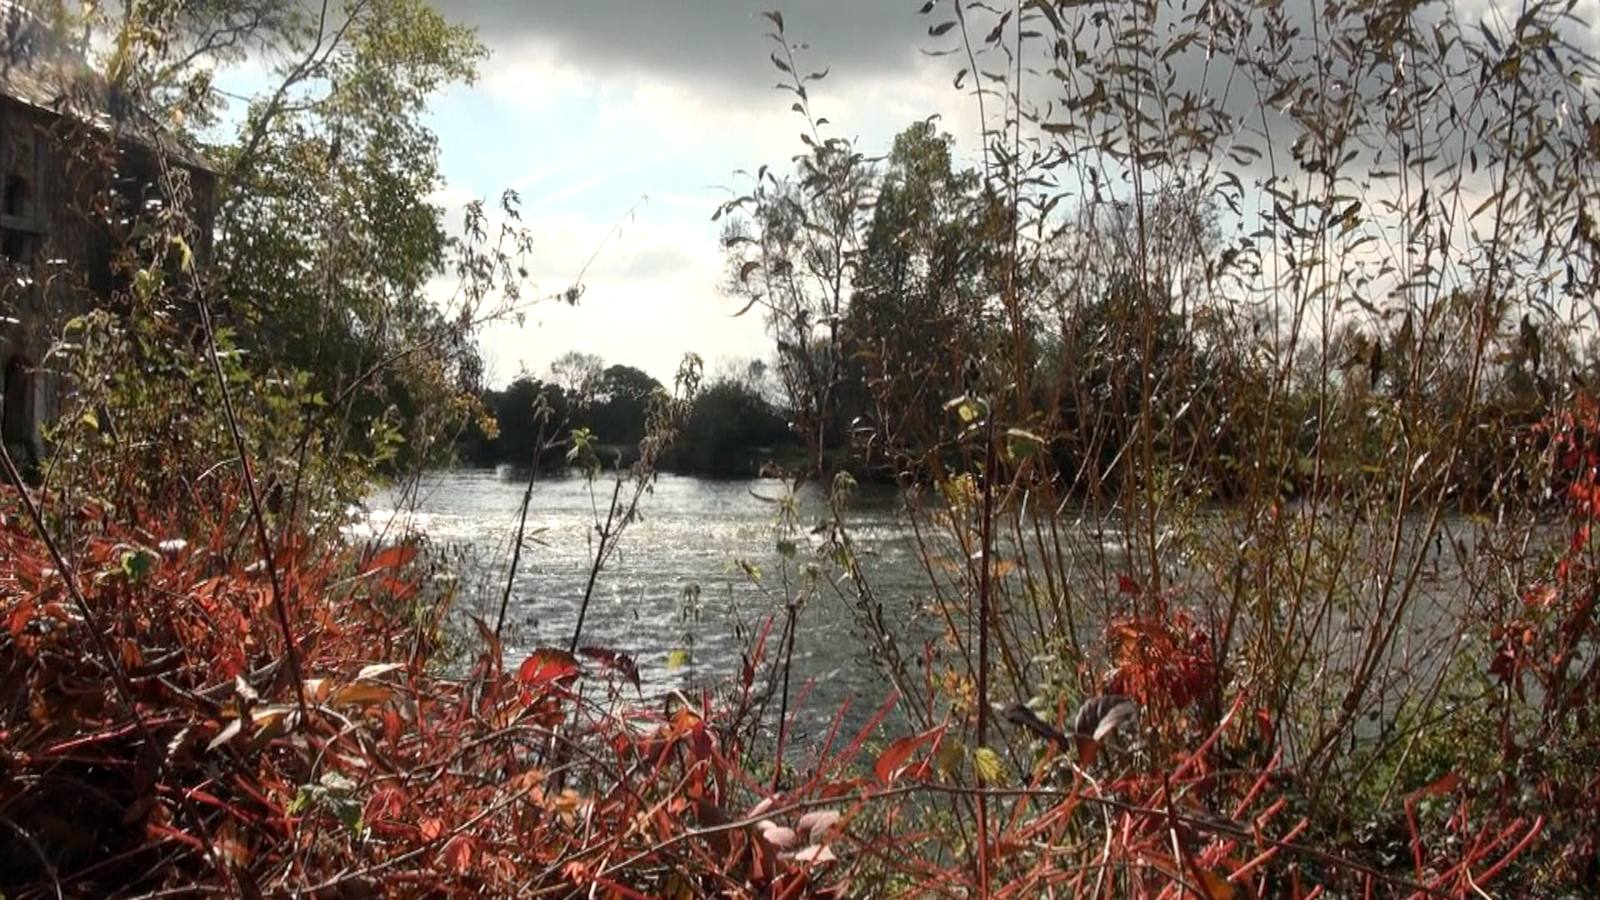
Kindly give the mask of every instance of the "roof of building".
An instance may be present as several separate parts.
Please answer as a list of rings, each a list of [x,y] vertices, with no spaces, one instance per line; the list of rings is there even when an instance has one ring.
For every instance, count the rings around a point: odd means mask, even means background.
[[[186,145],[179,135],[163,126],[93,68],[82,55],[63,46],[49,26],[14,0],[0,0],[0,96],[56,116],[68,117],[108,133],[158,151],[185,166],[210,172],[215,168],[195,149]]]

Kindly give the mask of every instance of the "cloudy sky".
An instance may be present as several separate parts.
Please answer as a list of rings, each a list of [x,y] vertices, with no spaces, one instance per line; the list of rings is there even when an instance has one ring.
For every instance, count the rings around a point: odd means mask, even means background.
[[[800,120],[788,108],[793,98],[772,88],[778,76],[768,59],[770,23],[760,14],[772,0],[700,0],[690,3],[638,3],[631,0],[536,0],[529,2],[434,0],[448,17],[475,27],[492,52],[477,85],[451,90],[434,104],[431,123],[441,137],[446,188],[440,199],[453,215],[465,201],[517,190],[539,245],[535,274],[540,288],[554,292],[570,284],[598,248],[599,254],[585,276],[587,291],[579,308],[537,308],[523,327],[494,326],[483,339],[496,381],[546,369],[551,359],[569,349],[586,350],[669,379],[683,353],[699,352],[713,370],[721,360],[769,354],[759,317],[733,318],[739,304],[720,293],[721,255],[711,213],[742,182],[736,170],[783,164],[799,149]],[[813,94],[816,113],[832,120],[834,134],[857,138],[868,153],[880,152],[904,125],[938,111],[954,132],[977,115],[951,86],[946,63],[920,54],[929,26],[914,0],[812,0],[784,11],[790,39],[810,43],[808,68],[832,70]]]

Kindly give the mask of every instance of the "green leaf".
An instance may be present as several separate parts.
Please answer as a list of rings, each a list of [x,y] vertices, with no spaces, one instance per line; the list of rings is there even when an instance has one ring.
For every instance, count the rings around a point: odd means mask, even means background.
[[[298,789],[295,797],[286,810],[287,815],[294,816],[301,814],[318,798],[326,793],[325,789],[313,784],[302,784]]]
[[[158,559],[156,555],[147,549],[140,548],[136,550],[125,552],[122,556],[120,562],[122,570],[129,580],[135,583],[139,583],[149,576],[154,570]]]
[[[671,651],[668,655],[666,665],[669,670],[675,670],[680,669],[688,665],[690,661],[690,654],[688,650],[682,648],[678,648]]]
[[[1006,448],[1008,456],[1013,462],[1030,456],[1041,448],[1045,443],[1044,439],[1036,434],[1017,428],[1011,428],[1006,431]]]
[[[357,799],[346,797],[341,798],[325,797],[325,805],[341,823],[355,836],[360,836],[364,829],[364,822],[362,814],[362,803]]]

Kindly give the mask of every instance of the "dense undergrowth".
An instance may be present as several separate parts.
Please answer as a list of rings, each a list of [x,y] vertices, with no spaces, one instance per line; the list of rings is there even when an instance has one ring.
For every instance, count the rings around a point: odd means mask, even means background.
[[[90,504],[50,513],[48,529],[73,535],[64,546],[40,535],[37,498],[7,493],[0,515],[0,673],[4,673],[0,823],[10,834],[0,858],[7,897],[218,894],[353,897],[411,894],[658,896],[977,893],[987,879],[993,896],[1088,895],[1316,896],[1334,893],[1461,897],[1575,866],[1563,880],[1577,885],[1594,857],[1593,660],[1573,672],[1570,656],[1595,630],[1595,571],[1585,551],[1596,512],[1596,405],[1588,400],[1551,426],[1551,453],[1569,480],[1573,542],[1546,583],[1531,588],[1517,620],[1500,625],[1494,674],[1518,694],[1535,681],[1545,701],[1538,734],[1501,739],[1523,759],[1516,773],[1447,774],[1407,794],[1389,839],[1404,857],[1391,860],[1329,832],[1306,801],[1310,785],[1276,753],[1259,767],[1237,762],[1275,726],[1245,693],[1208,708],[1221,676],[1206,635],[1190,616],[1154,595],[1145,613],[1110,623],[1109,694],[1078,712],[1070,738],[1018,706],[1006,718],[1041,738],[1040,751],[1020,771],[988,749],[964,750],[959,716],[885,744],[878,733],[887,705],[856,735],[833,730],[778,787],[749,768],[760,758],[749,720],[771,669],[763,630],[730,697],[674,695],[661,709],[636,703],[637,674],[626,654],[600,648],[538,650],[509,672],[493,629],[482,623],[470,673],[445,678],[431,659],[449,602],[414,544],[361,548],[289,533],[263,561],[227,504],[179,529],[168,514]],[[992,815],[976,871],[965,819]]]

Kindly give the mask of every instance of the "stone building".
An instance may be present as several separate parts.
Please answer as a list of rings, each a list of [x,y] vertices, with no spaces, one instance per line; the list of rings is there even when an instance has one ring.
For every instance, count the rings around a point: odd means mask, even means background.
[[[47,356],[61,323],[90,305],[112,302],[123,285],[114,261],[140,217],[161,209],[170,191],[162,189],[163,158],[174,182],[188,185],[197,258],[209,259],[215,192],[215,173],[204,160],[135,108],[75,53],[62,49],[49,28],[9,0],[0,0],[0,393],[0,433],[19,463],[37,461],[41,457],[40,425],[54,420],[60,406],[60,378],[53,372]]]

